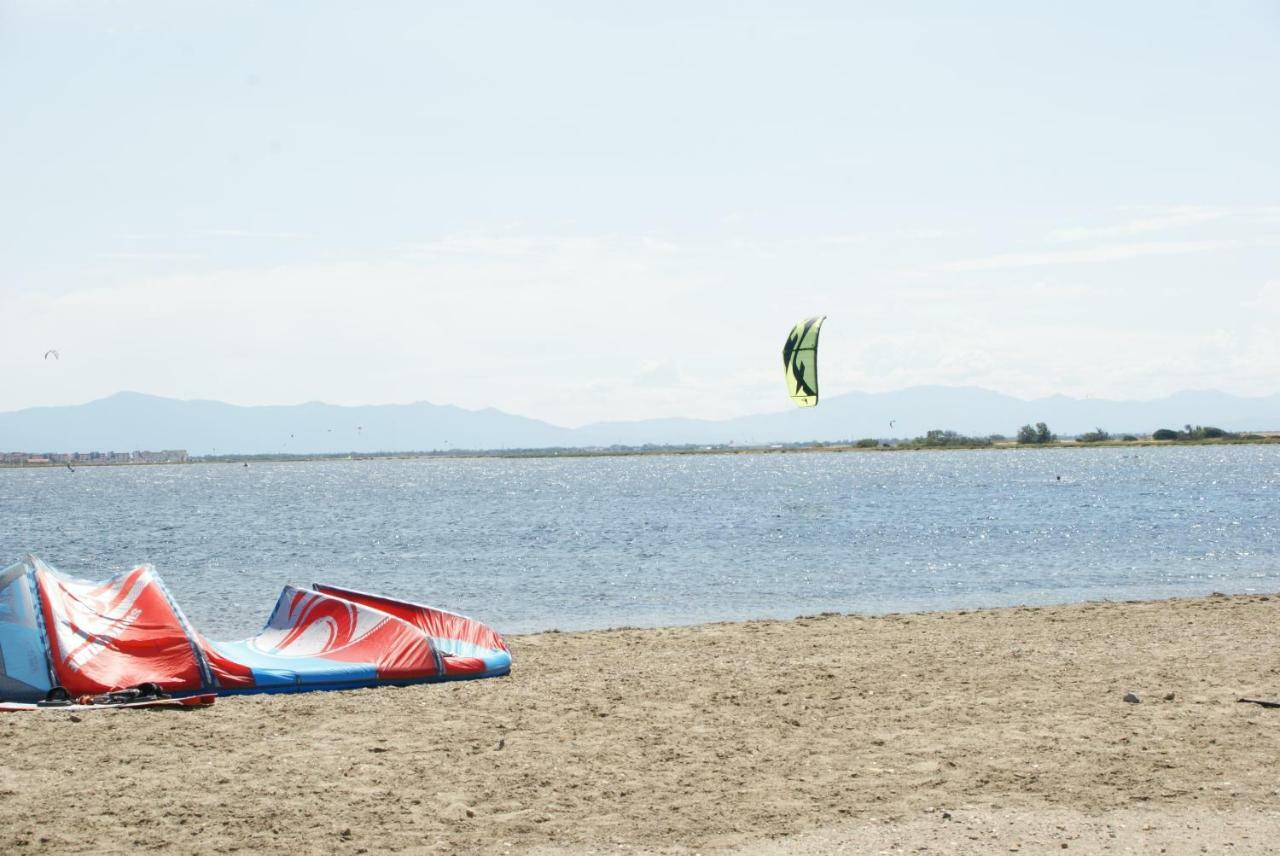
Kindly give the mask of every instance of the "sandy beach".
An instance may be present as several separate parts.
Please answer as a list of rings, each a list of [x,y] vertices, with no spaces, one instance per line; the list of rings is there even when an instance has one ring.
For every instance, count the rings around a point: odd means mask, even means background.
[[[125,852],[140,848],[192,852],[673,853],[978,852],[1273,852],[1280,827],[1280,711],[1236,702],[1242,696],[1280,699],[1280,596],[1214,596],[1146,603],[1113,603],[872,617],[826,615],[787,621],[532,635],[511,638],[515,667],[508,678],[446,685],[225,699],[205,710],[16,714],[0,717],[0,852],[68,851]]]

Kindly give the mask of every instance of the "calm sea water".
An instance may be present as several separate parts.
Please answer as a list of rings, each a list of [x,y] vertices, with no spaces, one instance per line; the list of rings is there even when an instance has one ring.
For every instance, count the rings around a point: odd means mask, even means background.
[[[543,459],[348,461],[304,463],[0,470],[0,566],[32,551],[63,571],[94,579],[147,560],[154,563],[196,626],[215,639],[256,633],[284,583],[322,581],[424,602],[469,614],[508,632],[791,616],[822,611],[874,612],[1280,590],[1280,446]]]

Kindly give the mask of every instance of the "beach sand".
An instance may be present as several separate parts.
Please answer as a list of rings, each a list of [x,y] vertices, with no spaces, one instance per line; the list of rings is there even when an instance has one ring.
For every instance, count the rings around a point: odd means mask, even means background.
[[[1269,853],[1280,845],[1280,711],[1236,702],[1240,696],[1280,698],[1280,596],[1213,597],[1145,603],[1108,603],[875,617],[834,616],[674,628],[542,634],[511,638],[515,667],[508,678],[410,688],[219,699],[211,709],[188,711],[50,712],[0,716],[0,852],[21,853],[76,849],[123,853],[140,847],[200,852],[382,853],[588,853],[1068,852]]]

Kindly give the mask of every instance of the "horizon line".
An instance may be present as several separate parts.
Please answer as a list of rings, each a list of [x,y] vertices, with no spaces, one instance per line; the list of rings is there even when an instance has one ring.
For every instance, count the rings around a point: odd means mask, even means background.
[[[290,403],[244,404],[213,398],[182,398],[128,389],[122,389],[112,393],[76,403],[35,405],[0,411],[1,416],[37,410],[84,407],[117,398],[131,396],[185,404],[212,404],[243,409],[293,408],[315,406],[353,410],[357,409],[425,406],[474,413],[494,412],[508,416],[530,420],[566,430],[573,430],[598,425],[629,424],[651,421],[674,419],[702,422],[723,422],[745,417],[793,412],[784,407],[774,411],[759,411],[719,418],[676,416],[656,416],[637,419],[601,419],[574,426],[568,426],[540,418],[507,411],[491,405],[475,408],[449,403],[438,403],[425,399],[401,402],[384,402],[368,404],[340,404],[315,399]],[[1080,397],[1059,393],[1032,398],[1026,398],[987,387],[971,384],[917,384],[879,392],[852,390],[823,396],[825,401],[853,396],[884,396],[922,390],[972,391],[987,393],[1027,404],[1063,399],[1078,402],[1095,402],[1113,404],[1152,404],[1185,395],[1214,395],[1254,402],[1280,397],[1280,391],[1256,396],[1236,394],[1215,388],[1183,389],[1161,396],[1147,399],[1127,398]]]

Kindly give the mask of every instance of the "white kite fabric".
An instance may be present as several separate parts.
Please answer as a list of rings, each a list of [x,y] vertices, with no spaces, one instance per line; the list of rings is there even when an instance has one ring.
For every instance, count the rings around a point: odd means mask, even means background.
[[[285,586],[263,631],[250,639],[230,642],[210,641],[192,628],[151,565],[145,564],[97,583],[64,576],[32,555],[0,572],[0,701],[31,703],[59,692],[74,698],[152,684],[169,696],[300,691],[420,683],[504,675],[511,669],[511,652],[502,636],[482,623],[457,614],[422,605],[319,584],[307,589]]]

